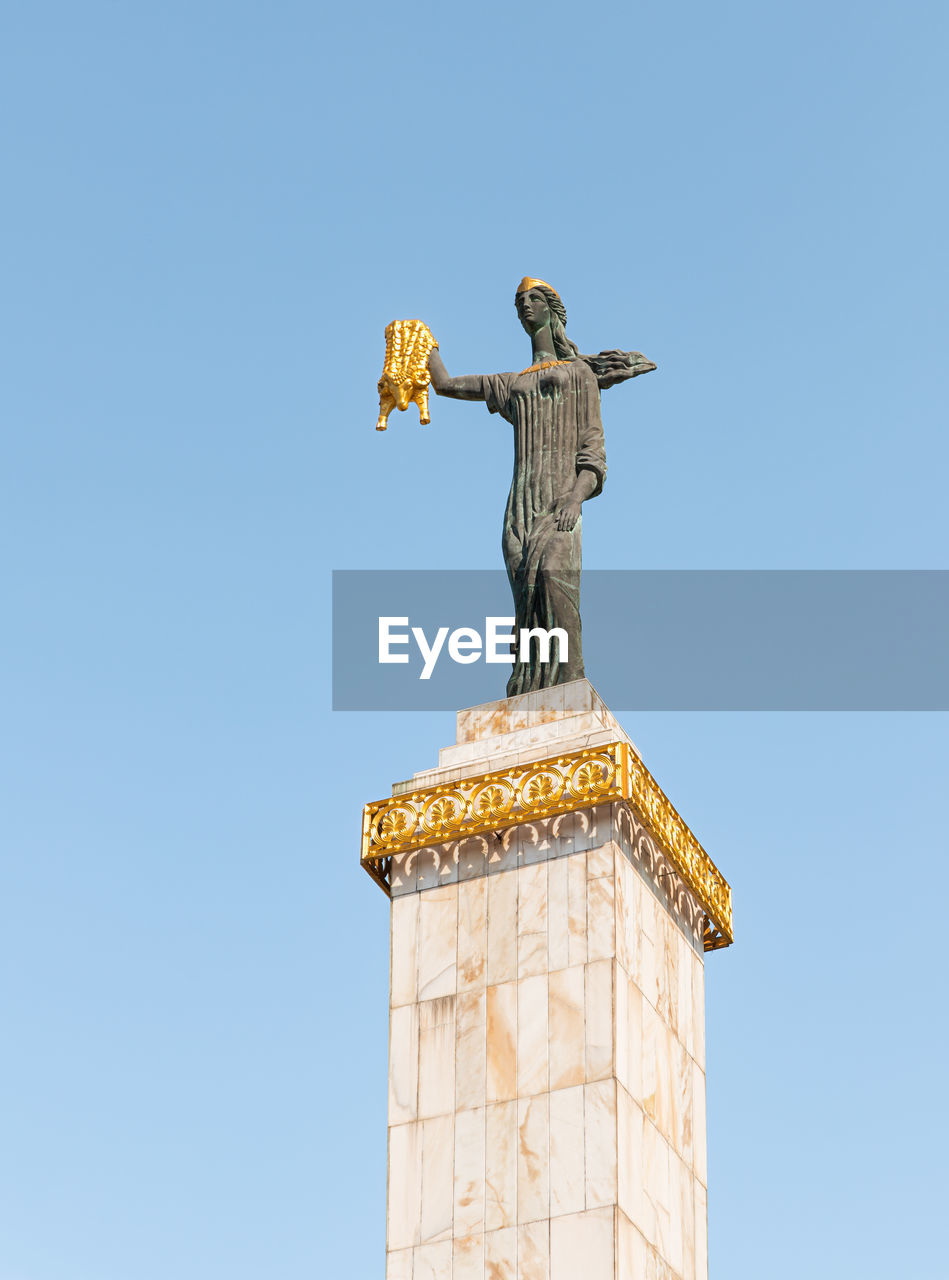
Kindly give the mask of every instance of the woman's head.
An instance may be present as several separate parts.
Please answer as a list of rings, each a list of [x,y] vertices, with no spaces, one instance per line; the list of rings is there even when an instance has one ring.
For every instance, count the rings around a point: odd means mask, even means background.
[[[559,294],[547,282],[526,276],[519,285],[515,295],[515,304],[521,324],[529,334],[533,334],[549,323],[555,352],[560,359],[570,359],[578,353],[578,347],[566,336],[565,329],[567,317],[565,308]]]

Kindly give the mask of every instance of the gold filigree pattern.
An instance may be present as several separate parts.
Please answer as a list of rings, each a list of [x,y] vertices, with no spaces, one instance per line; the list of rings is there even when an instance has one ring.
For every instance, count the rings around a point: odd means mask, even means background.
[[[615,771],[609,761],[589,760],[575,767],[571,772],[568,785],[571,793],[579,798],[594,797],[607,788],[612,780]]]
[[[628,742],[617,742],[413,792],[366,805],[363,818],[362,865],[387,892],[390,857],[412,850],[578,810],[611,801],[625,801],[631,806],[702,906],[706,916],[705,950],[728,946],[733,940],[731,888]]]
[[[485,819],[497,819],[510,811],[516,801],[516,793],[510,782],[503,780],[489,783],[476,789],[472,796],[471,805],[472,814]]]
[[[465,819],[468,807],[466,799],[458,793],[450,793],[437,796],[426,805],[422,817],[422,825],[429,833],[435,833],[441,830],[450,830],[460,825]]]
[[[560,770],[552,768],[535,769],[521,784],[520,791],[522,806],[533,808],[554,803],[558,800],[564,789],[565,779]]]
[[[418,814],[412,806],[406,805],[392,806],[382,818],[379,825],[379,837],[381,842],[386,843],[410,836],[418,821]]]

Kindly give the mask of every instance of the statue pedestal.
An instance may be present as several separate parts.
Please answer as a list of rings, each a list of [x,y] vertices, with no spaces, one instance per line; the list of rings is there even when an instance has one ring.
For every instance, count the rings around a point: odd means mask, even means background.
[[[395,787],[391,798],[366,807],[362,863],[391,896],[391,929],[387,1280],[643,1280],[655,1278],[706,1279],[706,1146],[704,1052],[704,952],[732,941],[729,888],[642,764],[637,751],[586,680],[460,711],[457,743],[441,751],[439,766]]]

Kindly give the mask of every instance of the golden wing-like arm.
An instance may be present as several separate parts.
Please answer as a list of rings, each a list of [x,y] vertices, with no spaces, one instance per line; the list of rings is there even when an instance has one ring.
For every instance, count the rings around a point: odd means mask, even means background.
[[[384,370],[378,382],[380,409],[376,430],[386,430],[389,415],[393,409],[405,410],[411,401],[418,406],[421,425],[427,425],[430,421],[428,395],[430,376],[427,366],[429,354],[438,345],[427,325],[419,320],[397,320],[390,323],[385,329],[386,347]]]

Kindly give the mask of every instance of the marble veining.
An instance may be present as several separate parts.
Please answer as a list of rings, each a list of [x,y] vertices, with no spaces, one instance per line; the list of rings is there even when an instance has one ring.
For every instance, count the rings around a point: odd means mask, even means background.
[[[386,1280],[707,1280],[707,1172],[705,1100],[704,971],[701,926],[651,842],[624,805],[609,805],[405,855],[393,877],[390,953],[389,1140]],[[587,692],[565,686],[553,701],[465,712],[466,773],[489,740],[556,737],[572,698],[571,721],[608,728]]]

